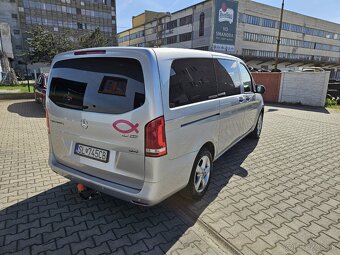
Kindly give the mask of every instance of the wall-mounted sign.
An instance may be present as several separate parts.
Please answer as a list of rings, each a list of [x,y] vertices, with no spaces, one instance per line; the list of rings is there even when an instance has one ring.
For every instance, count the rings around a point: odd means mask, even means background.
[[[215,24],[213,46],[213,50],[221,52],[234,53],[235,51],[236,30],[237,26],[238,6],[238,2],[230,0],[215,0]]]

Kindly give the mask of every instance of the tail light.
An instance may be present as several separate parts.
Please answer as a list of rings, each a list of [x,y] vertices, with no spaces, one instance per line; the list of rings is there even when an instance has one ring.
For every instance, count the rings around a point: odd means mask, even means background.
[[[46,124],[48,132],[49,135],[50,133],[50,129],[49,120],[49,116],[47,108],[45,111],[46,115]]]
[[[165,131],[165,121],[163,116],[158,118],[157,118],[146,124],[145,129],[145,156],[152,157],[159,157],[163,156],[167,154],[167,149]]]
[[[86,51],[78,51],[74,52],[74,55],[81,55],[96,54],[105,54],[106,52],[106,50],[88,50]]]

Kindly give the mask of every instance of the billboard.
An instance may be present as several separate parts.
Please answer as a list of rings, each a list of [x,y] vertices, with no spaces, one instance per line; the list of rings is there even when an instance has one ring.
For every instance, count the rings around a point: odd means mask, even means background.
[[[213,44],[213,50],[215,51],[231,53],[235,53],[236,28],[237,28],[238,5],[238,1],[228,0],[215,0],[215,18]]]

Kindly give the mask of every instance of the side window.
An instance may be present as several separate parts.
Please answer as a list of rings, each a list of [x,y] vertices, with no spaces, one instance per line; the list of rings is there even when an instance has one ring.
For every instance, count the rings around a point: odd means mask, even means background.
[[[187,59],[178,59],[173,61],[171,68],[170,78],[169,95],[169,107],[172,108],[197,102],[208,100],[217,97],[217,87],[213,65],[213,60],[208,58],[189,58]]]
[[[233,60],[223,59],[217,59],[215,62],[216,74],[218,82],[218,94],[221,96],[230,96],[240,94],[241,92],[239,71],[237,62]]]
[[[246,67],[242,64],[240,64],[240,70],[242,83],[244,90],[244,92],[253,92],[252,79]]]

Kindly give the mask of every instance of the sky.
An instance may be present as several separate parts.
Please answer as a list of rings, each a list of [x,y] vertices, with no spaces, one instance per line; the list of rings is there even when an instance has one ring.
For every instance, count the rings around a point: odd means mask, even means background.
[[[128,29],[132,26],[132,16],[135,16],[147,10],[166,12],[173,12],[197,3],[202,2],[202,0],[116,0],[117,16],[117,28],[118,32]],[[285,0],[285,9],[292,11],[319,18],[338,23],[340,24],[340,0]],[[256,0],[256,2],[267,4],[272,6],[281,7],[282,0]]]

